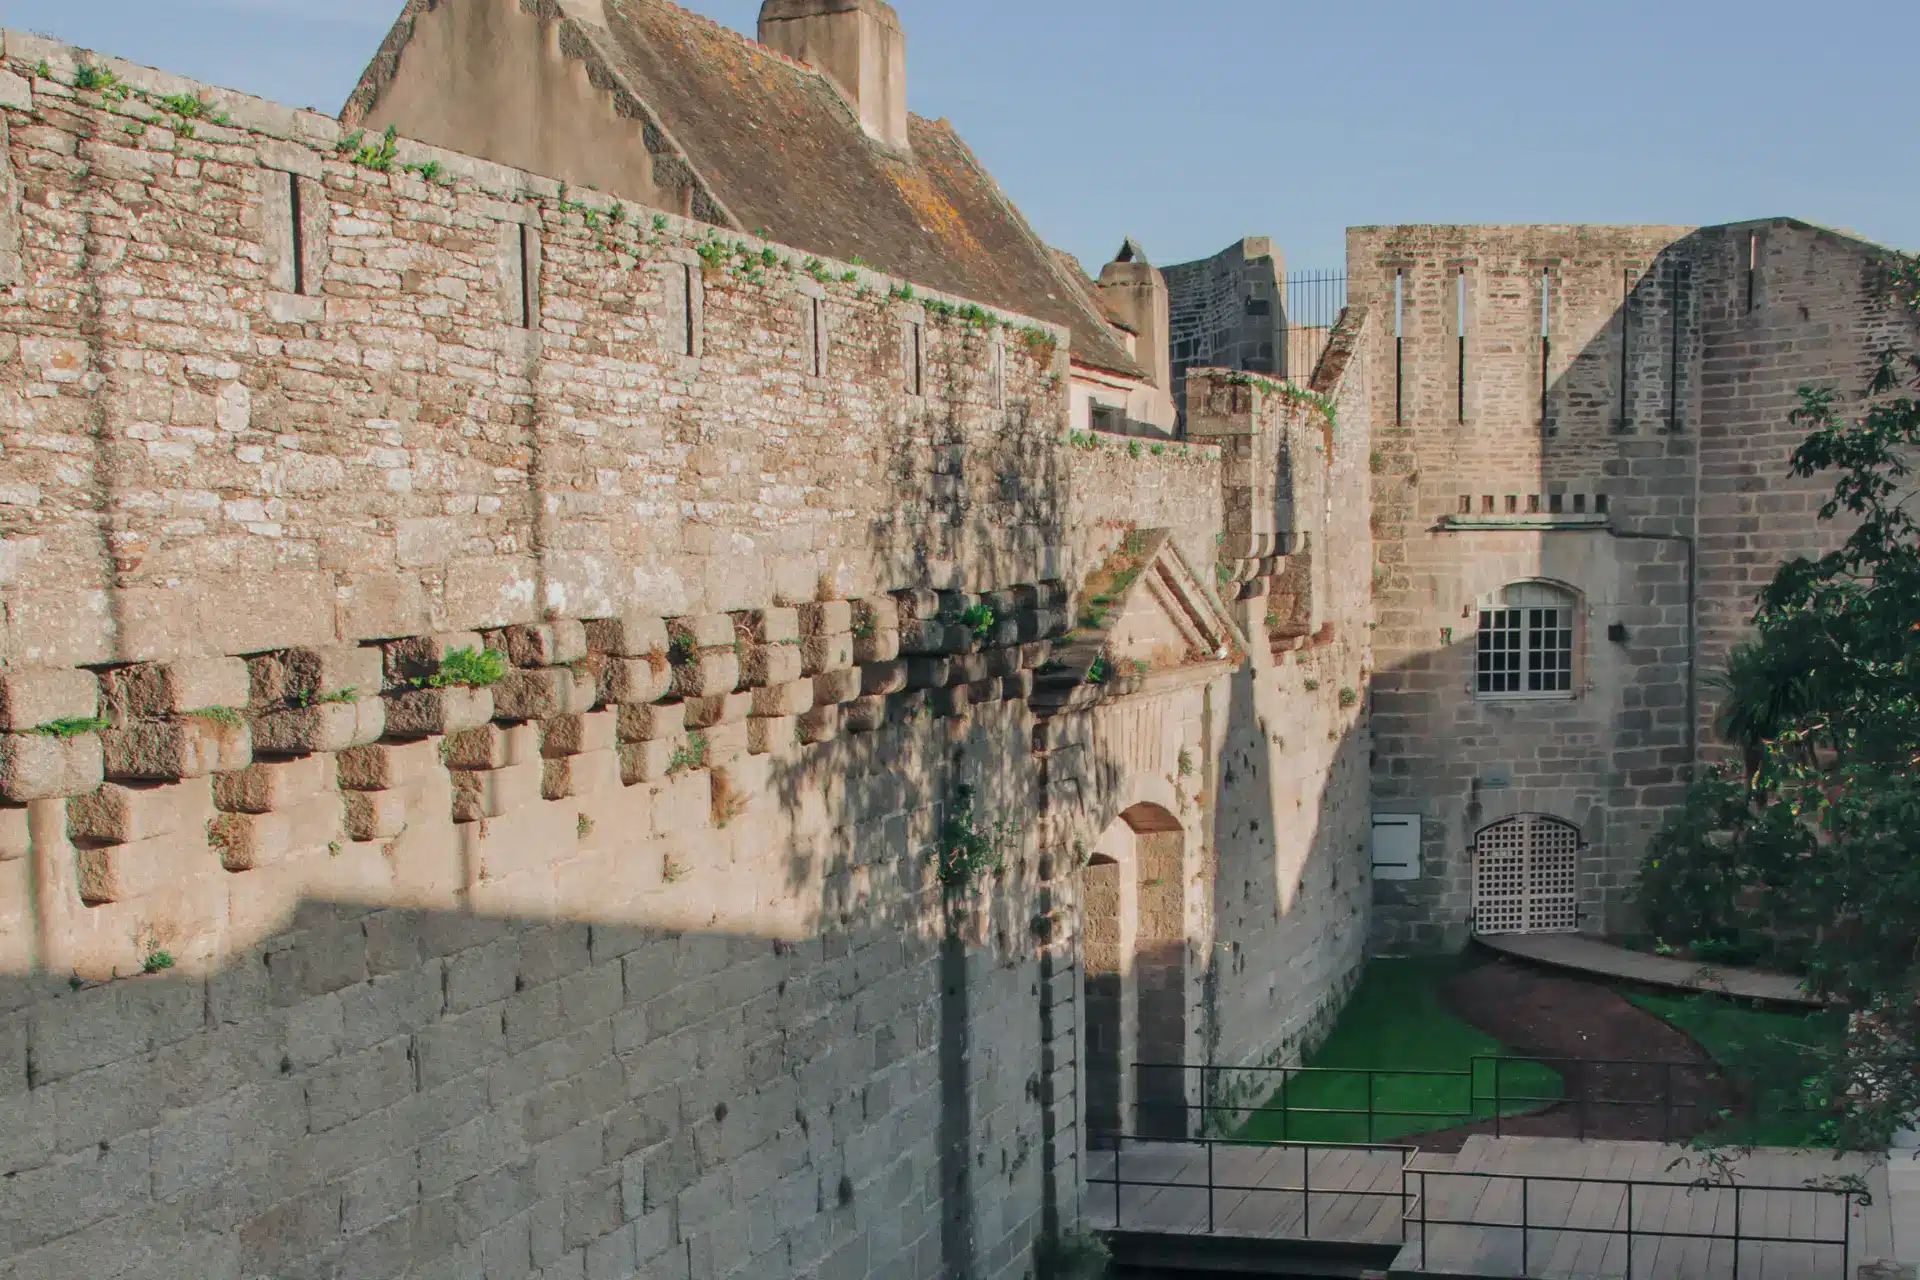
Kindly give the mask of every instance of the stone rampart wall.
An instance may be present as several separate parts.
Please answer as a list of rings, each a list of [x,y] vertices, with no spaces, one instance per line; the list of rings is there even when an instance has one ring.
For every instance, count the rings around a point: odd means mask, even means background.
[[[1074,1225],[1080,1193],[1076,846],[1141,798],[1214,814],[1237,784],[1220,766],[1225,659],[1159,680],[1117,680],[1043,720],[1028,700],[1076,622],[1075,585],[1132,530],[1167,528],[1197,578],[1209,584],[1231,494],[1212,446],[1086,452],[1067,439],[1065,334],[881,277],[453,155],[9,33],[0,78],[0,606],[0,1268],[25,1275],[722,1275],[1023,1276],[1041,1234]],[[1211,817],[1192,823],[1183,918],[1210,931],[1211,873],[1271,855],[1276,838],[1250,829],[1215,851]],[[1316,1008],[1348,978],[1301,926],[1253,958]],[[969,893],[944,892],[931,853],[969,813],[1005,859]],[[1274,771],[1319,778],[1341,743],[1328,739],[1265,738]],[[1365,493],[1348,458],[1343,502],[1318,472],[1326,509],[1364,520]],[[1337,606],[1341,634],[1361,634],[1364,593]]]

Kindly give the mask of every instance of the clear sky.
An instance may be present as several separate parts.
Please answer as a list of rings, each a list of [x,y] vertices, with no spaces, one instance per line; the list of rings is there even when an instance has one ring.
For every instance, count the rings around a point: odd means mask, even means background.
[[[1908,249],[1920,248],[1920,4],[1913,0],[1612,0],[1591,4],[1533,0],[895,0],[909,34],[909,97],[915,112],[949,117],[1043,234],[1096,269],[1132,233],[1161,264],[1207,255],[1245,234],[1273,235],[1293,268],[1339,265],[1347,224],[1407,222],[1716,222],[1790,213]],[[0,21],[278,100],[337,111],[402,0],[0,0]],[[689,7],[751,33],[759,0],[689,0]]]

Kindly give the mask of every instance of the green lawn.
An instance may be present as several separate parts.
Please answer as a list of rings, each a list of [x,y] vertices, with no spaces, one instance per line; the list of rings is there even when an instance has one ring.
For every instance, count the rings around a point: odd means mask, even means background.
[[[1626,994],[1630,1001],[1692,1037],[1725,1071],[1749,1102],[1748,1114],[1734,1117],[1714,1137],[1739,1145],[1780,1146],[1831,1146],[1834,1140],[1831,1118],[1822,1106],[1824,1095],[1818,1085],[1826,1062],[1843,1045],[1846,1021],[1844,1011],[1773,1011],[1712,995]]]
[[[1473,1063],[1474,1057],[1505,1052],[1498,1042],[1441,1010],[1438,987],[1455,971],[1455,962],[1426,958],[1372,961],[1328,1039],[1307,1064],[1311,1069],[1258,1103],[1257,1077],[1224,1072],[1250,1104],[1270,1109],[1247,1116],[1234,1136],[1258,1141],[1387,1142],[1416,1133],[1448,1128],[1494,1115],[1495,1082],[1491,1062]],[[1555,1072],[1539,1064],[1508,1062],[1499,1069],[1500,1112],[1511,1115],[1541,1107],[1540,1101],[1508,1102],[1508,1098],[1547,1099],[1560,1097],[1563,1083]],[[1448,1077],[1400,1075],[1394,1072],[1429,1071],[1458,1073]],[[1370,1090],[1374,1114],[1371,1132],[1366,1114]]]

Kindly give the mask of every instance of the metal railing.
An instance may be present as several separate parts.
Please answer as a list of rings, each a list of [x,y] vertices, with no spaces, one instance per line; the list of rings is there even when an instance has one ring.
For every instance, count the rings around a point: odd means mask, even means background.
[[[1585,1138],[1594,1130],[1594,1118],[1612,1109],[1657,1112],[1659,1141],[1667,1141],[1699,1131],[1704,1112],[1717,1113],[1718,1102],[1709,1098],[1683,1099],[1675,1086],[1690,1083],[1700,1091],[1725,1077],[1712,1063],[1477,1055],[1461,1070],[1400,1070],[1357,1068],[1271,1067],[1136,1063],[1135,1122],[1139,1133],[1168,1137],[1196,1131],[1225,1131],[1230,1125],[1209,1123],[1219,1116],[1239,1117],[1230,1127],[1240,1129],[1254,1116],[1278,1115],[1282,1140],[1290,1139],[1295,1118],[1346,1118],[1364,1122],[1364,1142],[1377,1141],[1382,1120],[1446,1121],[1450,1123],[1417,1126],[1426,1131],[1490,1120],[1495,1136],[1501,1136],[1504,1120],[1550,1108],[1568,1108],[1573,1116],[1574,1137]],[[1461,1106],[1427,1110],[1382,1105],[1381,1081],[1444,1081],[1460,1088]],[[1300,1105],[1293,1100],[1291,1087],[1298,1081],[1354,1081],[1363,1092],[1360,1105]],[[1552,1070],[1564,1086],[1559,1094],[1527,1093],[1510,1076],[1521,1065]],[[1228,1092],[1221,1085],[1247,1076],[1276,1081],[1258,1088],[1259,1103],[1219,1101]],[[1644,1096],[1611,1096],[1597,1089],[1621,1073],[1633,1078],[1656,1077]]]
[[[1348,277],[1344,268],[1290,272],[1284,280],[1284,361],[1280,369],[1288,382],[1304,386],[1310,382],[1348,300]]]
[[[1399,1237],[1404,1244],[1414,1202],[1409,1181],[1415,1148],[1397,1145],[1296,1142],[1277,1143],[1221,1138],[1195,1137],[1169,1140],[1120,1134],[1099,1134],[1098,1154],[1113,1156],[1112,1177],[1088,1176],[1089,1187],[1113,1187],[1114,1230],[1125,1230],[1124,1188],[1207,1192],[1207,1235],[1218,1232],[1217,1197],[1220,1192],[1250,1195],[1299,1196],[1301,1203],[1301,1234],[1284,1238],[1313,1239],[1313,1197],[1321,1195],[1323,1204],[1335,1197],[1353,1197],[1365,1200],[1399,1200],[1401,1207]],[[1391,1153],[1397,1161],[1398,1189],[1364,1189],[1326,1183],[1316,1192],[1312,1178],[1314,1154],[1328,1152],[1339,1154]],[[1301,1178],[1298,1185],[1263,1181],[1256,1184],[1219,1181],[1215,1153],[1217,1149],[1299,1152],[1301,1156]],[[1204,1182],[1124,1177],[1124,1158],[1128,1143],[1163,1149],[1169,1146],[1197,1146],[1205,1148]]]
[[[1732,1243],[1732,1280],[1739,1280],[1743,1245],[1794,1245],[1840,1249],[1841,1265],[1838,1275],[1851,1280],[1851,1222],[1856,1200],[1870,1204],[1869,1193],[1855,1188],[1726,1183],[1703,1180],[1682,1183],[1572,1175],[1546,1175],[1467,1171],[1409,1169],[1406,1176],[1418,1182],[1414,1199],[1421,1268],[1426,1268],[1430,1228],[1441,1227],[1520,1232],[1520,1277],[1532,1276],[1532,1236],[1544,1232],[1604,1236],[1625,1241],[1625,1277],[1633,1277],[1634,1242],[1673,1239]],[[1775,1234],[1762,1226],[1759,1234],[1746,1228],[1742,1198],[1760,1194],[1841,1197],[1843,1209],[1839,1236]],[[1634,1225],[1637,1190],[1639,1206],[1647,1206],[1650,1193],[1695,1195],[1701,1193],[1732,1194],[1733,1212],[1730,1230],[1693,1231]],[[1520,1183],[1520,1221],[1432,1217],[1428,1192],[1428,1179],[1481,1179],[1480,1190],[1474,1197],[1476,1207],[1486,1202],[1487,1183]],[[1577,1191],[1594,1187],[1622,1187],[1618,1224],[1583,1226],[1567,1221],[1534,1222],[1535,1186],[1568,1185]],[[1711,1221],[1718,1225],[1720,1204],[1716,1203]],[[1564,1216],[1570,1220],[1574,1209],[1570,1200]]]

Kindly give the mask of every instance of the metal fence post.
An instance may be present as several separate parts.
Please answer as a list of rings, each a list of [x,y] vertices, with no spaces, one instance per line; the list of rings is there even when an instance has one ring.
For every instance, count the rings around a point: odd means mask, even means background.
[[[1740,1272],[1741,1250],[1741,1224],[1742,1220],[1741,1207],[1740,1186],[1736,1183],[1733,1187],[1734,1197],[1734,1235],[1732,1280],[1738,1280]]]
[[[1303,1157],[1303,1237],[1311,1239],[1311,1158],[1313,1147],[1302,1147]]]
[[[1212,1234],[1216,1231],[1215,1218],[1215,1196],[1214,1143],[1210,1140],[1205,1140],[1207,1156],[1208,1233]]]
[[[1626,1189],[1626,1280],[1633,1280],[1633,1204],[1634,1182],[1628,1181]]]
[[[1375,1072],[1370,1068],[1366,1074],[1366,1142],[1370,1144],[1374,1142],[1375,1130],[1374,1114],[1375,1098]]]
[[[1530,1275],[1529,1244],[1529,1224],[1530,1218],[1529,1207],[1531,1178],[1522,1176],[1522,1276]]]
[[[1842,1277],[1850,1277],[1852,1273],[1851,1262],[1851,1215],[1854,1192],[1850,1191],[1844,1192],[1843,1207],[1843,1229],[1842,1240],[1843,1258]]]
[[[1281,1067],[1282,1083],[1281,1097],[1282,1105],[1282,1126],[1281,1141],[1290,1141],[1290,1068]]]
[[[1494,1135],[1497,1138],[1501,1136],[1501,1119],[1503,1112],[1501,1093],[1501,1069],[1502,1061],[1499,1057],[1492,1060],[1494,1085],[1493,1089]]]
[[[1420,1181],[1420,1251],[1421,1265],[1423,1269],[1427,1266],[1427,1242],[1428,1192],[1426,1171],[1422,1169],[1419,1173]]]

